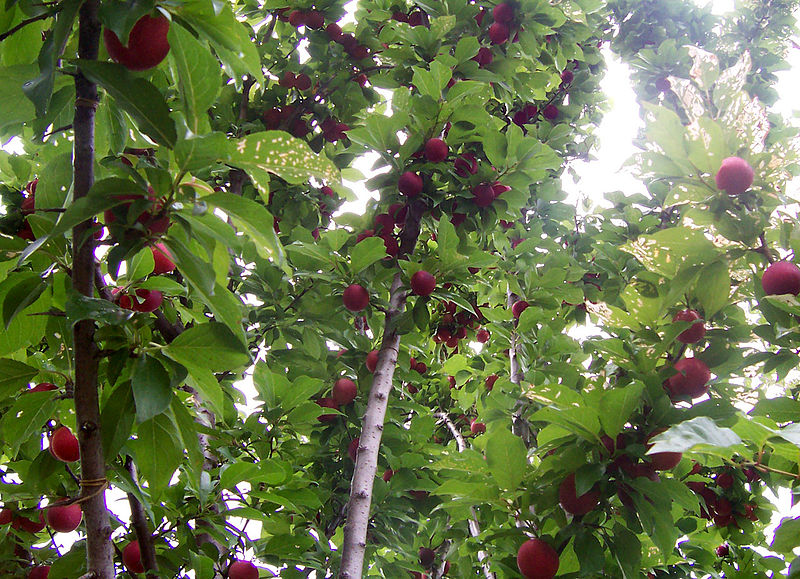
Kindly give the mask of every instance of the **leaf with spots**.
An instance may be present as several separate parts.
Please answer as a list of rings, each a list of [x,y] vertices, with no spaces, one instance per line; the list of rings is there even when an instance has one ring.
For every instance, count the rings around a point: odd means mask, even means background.
[[[312,177],[327,182],[338,182],[340,178],[338,169],[328,158],[321,154],[314,153],[304,141],[281,131],[265,131],[251,134],[231,143],[230,164],[246,171],[266,171],[276,175],[291,183],[302,183]]]

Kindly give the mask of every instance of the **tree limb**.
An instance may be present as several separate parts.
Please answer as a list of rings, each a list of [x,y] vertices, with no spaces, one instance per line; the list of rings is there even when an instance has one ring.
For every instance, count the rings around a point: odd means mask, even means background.
[[[158,575],[158,567],[155,556],[155,547],[153,535],[149,529],[147,518],[142,504],[133,493],[127,493],[128,500],[131,511],[131,523],[134,529],[140,549],[142,563],[147,573],[147,579],[157,579]],[[131,477],[134,484],[138,486],[138,473],[135,464],[130,456],[126,458],[125,467]]]
[[[446,412],[439,412],[434,415],[441,419],[450,431],[456,441],[457,446],[459,453],[463,452],[466,448],[466,444],[464,439],[460,432],[450,419]],[[473,538],[478,538],[481,532],[474,506],[469,508],[472,516],[468,521],[468,525],[470,533]],[[488,561],[488,554],[482,550],[478,550],[478,558],[481,563],[482,570],[486,579],[495,579],[493,574],[490,570],[490,565]]]
[[[113,545],[110,539],[112,530],[105,501],[104,485],[98,492],[98,481],[106,481],[106,465],[104,460],[100,422],[97,345],[94,340],[95,324],[93,320],[83,320],[74,324],[73,335],[75,371],[74,398],[81,461],[82,507],[86,529],[88,574],[100,579],[114,579]],[[75,77],[76,97],[74,119],[73,187],[75,201],[86,196],[94,182],[94,145],[95,113],[98,100],[97,87],[79,72]],[[88,220],[76,225],[72,232],[73,246],[72,280],[74,290],[91,298],[94,294],[95,258],[92,231],[94,221]],[[99,0],[85,0],[79,11],[78,55],[80,60],[96,60],[99,49],[100,23],[97,16]]]

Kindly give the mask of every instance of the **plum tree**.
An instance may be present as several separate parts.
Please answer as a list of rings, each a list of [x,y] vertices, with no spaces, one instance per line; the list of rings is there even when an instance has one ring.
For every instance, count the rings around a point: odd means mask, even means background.
[[[24,577],[36,563],[101,579],[114,578],[116,529],[125,529],[123,564],[163,577],[256,574],[338,577],[442,575],[446,560],[456,576],[507,577],[516,554],[523,576],[722,576],[730,573],[730,559],[713,556],[719,532],[753,575],[787,574],[795,522],[785,521],[766,539],[771,506],[765,489],[784,492],[796,485],[797,453],[787,433],[795,426],[791,380],[800,362],[796,299],[800,289],[791,177],[800,171],[795,129],[777,106],[776,73],[788,65],[795,2],[772,2],[768,11],[744,1],[723,17],[693,2],[469,2],[393,5],[368,0],[287,6],[239,2],[79,3],[12,3],[2,35],[3,141],[10,143],[0,163],[0,301],[4,330],[0,346],[0,469],[4,481],[0,577]],[[629,164],[641,185],[633,192],[623,180],[585,177],[583,163],[596,158],[609,53],[628,65],[642,125]],[[81,506],[75,544],[41,542],[43,517],[56,514],[62,495]],[[430,566],[420,567],[419,547],[435,551]]]

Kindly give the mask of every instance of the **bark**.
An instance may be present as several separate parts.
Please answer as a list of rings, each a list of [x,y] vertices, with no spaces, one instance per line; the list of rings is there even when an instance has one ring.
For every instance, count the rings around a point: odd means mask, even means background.
[[[459,452],[463,452],[466,448],[465,440],[459,431],[450,419],[446,412],[440,412],[435,415],[442,420],[455,438],[457,446]],[[478,558],[481,564],[482,571],[486,579],[495,579],[494,575],[490,570],[490,564],[488,558],[488,554],[482,550],[478,550]],[[477,539],[481,532],[474,507],[470,507],[472,517],[468,521],[468,525],[471,536]]]
[[[350,492],[342,551],[342,559],[339,574],[340,579],[358,579],[362,577],[373,487],[376,471],[384,422],[400,345],[400,336],[395,329],[396,320],[405,308],[407,291],[403,289],[402,277],[399,270],[393,280],[390,292],[390,304],[385,316],[384,333],[363,422],[358,451]],[[410,203],[405,225],[400,235],[400,248],[398,260],[413,253],[419,234],[421,217],[427,207],[420,199]]]
[[[94,341],[95,325],[90,319],[75,323],[74,332],[75,378],[74,399],[81,459],[81,498],[87,541],[87,571],[97,579],[112,579],[114,575],[113,546],[110,539],[112,530],[105,501],[106,473],[100,428],[100,414],[98,394],[98,350]],[[79,72],[75,78],[76,99],[73,125],[74,129],[73,187],[75,200],[87,195],[94,181],[94,140],[95,112],[98,100],[97,87]],[[91,221],[86,221],[73,228],[73,260],[72,275],[73,289],[85,296],[92,297],[95,271],[94,246]],[[80,7],[78,49],[79,58],[83,60],[96,60],[99,46],[100,24],[97,18],[98,0],[88,0]]]
[[[530,426],[523,415],[529,404],[528,400],[523,397],[517,401],[512,417],[512,432],[521,438],[527,447],[530,448],[532,441],[532,435]],[[515,329],[511,335],[511,342],[509,350],[510,370],[510,381],[520,386],[524,373],[519,362],[518,349],[518,336]],[[509,310],[516,300],[516,296],[508,288],[507,293],[507,303]]]
[[[134,494],[128,493],[128,499],[131,512],[131,522],[135,532],[140,549],[142,563],[147,573],[146,575],[147,579],[157,579],[158,575],[158,567],[155,556],[155,546],[154,539],[149,526],[144,508]],[[126,460],[126,468],[131,477],[133,484],[139,486],[138,479],[138,473],[135,464],[129,456]]]

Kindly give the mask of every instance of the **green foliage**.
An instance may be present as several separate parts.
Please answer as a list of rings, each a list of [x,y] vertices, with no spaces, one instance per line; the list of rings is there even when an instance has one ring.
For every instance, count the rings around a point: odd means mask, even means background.
[[[169,55],[158,67],[136,72],[110,61],[101,41],[98,61],[78,59],[78,1],[51,5],[10,2],[0,18],[0,33],[20,27],[0,43],[0,135],[14,147],[0,152],[0,313],[0,497],[5,507],[29,517],[59,497],[80,495],[80,463],[59,463],[47,450],[47,436],[63,424],[77,432],[74,391],[74,323],[95,321],[101,433],[109,485],[142,506],[154,534],[160,577],[213,577],[246,553],[284,578],[338,573],[354,462],[348,453],[374,400],[365,359],[394,330],[401,339],[382,435],[368,531],[365,576],[394,578],[421,571],[419,548],[433,548],[438,570],[448,560],[452,577],[468,577],[484,564],[498,577],[518,577],[515,556],[526,537],[542,537],[559,550],[561,577],[745,577],[794,572],[798,518],[784,518],[770,543],[764,533],[774,508],[763,492],[797,487],[800,393],[795,384],[800,304],[795,296],[765,296],[759,280],[768,260],[792,259],[800,245],[787,185],[798,168],[797,130],[773,112],[775,72],[783,67],[795,2],[746,3],[725,20],[690,2],[601,0],[515,2],[509,42],[490,44],[491,4],[359,2],[338,43],[326,31],[289,23],[291,8],[272,2],[100,3],[99,22],[125,40],[139,18],[156,10],[170,16]],[[611,192],[584,215],[561,186],[564,173],[590,155],[606,98],[599,88],[607,45],[631,67],[644,124],[630,165],[643,184],[642,193]],[[51,579],[85,573],[86,541],[50,541],[13,526],[0,526],[0,575],[24,578],[31,562],[52,564]],[[94,184],[86,197],[74,200],[74,76],[97,83]],[[87,220],[98,234],[94,295],[74,291],[73,227]],[[670,399],[664,386],[678,360],[695,357],[713,373],[708,396]],[[737,197],[718,190],[713,178],[723,158],[740,155],[755,169],[754,185]],[[597,506],[580,516],[565,512],[558,487],[573,472],[577,494],[597,493]],[[342,376],[357,384],[357,399],[336,409],[319,405]],[[695,344],[679,341],[692,324],[671,322],[677,311],[697,310],[708,332]],[[363,214],[342,212],[354,179],[373,193]],[[370,304],[354,314],[343,307],[342,291],[353,282],[367,289]],[[422,269],[437,277],[430,297],[411,294],[409,278]],[[422,191],[416,199],[398,190],[398,178],[407,170],[421,176]],[[446,140],[448,158],[431,162],[422,151],[431,137]],[[135,539],[125,515],[111,518],[114,543]],[[344,20],[340,2],[319,6],[326,24]],[[161,292],[163,301],[153,313],[136,309],[148,292]],[[654,468],[664,453],[682,453],[670,468]],[[283,79],[308,75],[310,87],[289,87]],[[52,381],[58,390],[29,392],[29,385]],[[150,249],[161,242],[175,270]],[[510,305],[523,299],[529,306],[515,318]],[[724,541],[731,552],[719,557],[713,550]]]

